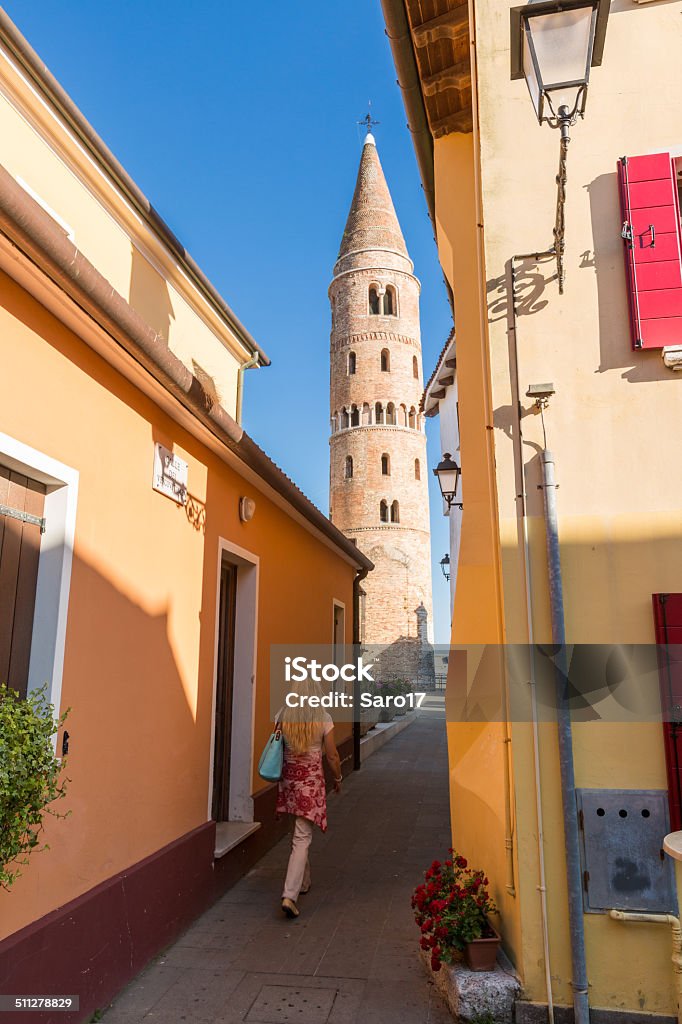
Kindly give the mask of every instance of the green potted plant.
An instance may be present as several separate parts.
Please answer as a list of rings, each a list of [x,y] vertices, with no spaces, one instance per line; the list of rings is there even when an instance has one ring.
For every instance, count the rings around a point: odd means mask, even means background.
[[[432,970],[439,971],[443,963],[459,959],[463,956],[472,971],[493,971],[501,938],[490,922],[489,915],[497,913],[497,909],[487,890],[488,880],[483,871],[469,868],[467,860],[451,848],[449,857],[442,863],[436,859],[424,874],[424,882],[415,889],[412,898],[415,919],[421,930],[420,947],[429,955]]]
[[[66,779],[60,778],[64,763],[56,756],[53,745],[53,736],[65,721],[68,711],[56,720],[54,714],[54,708],[47,700],[45,687],[30,693],[27,698],[21,698],[15,690],[0,684],[0,887],[9,890],[21,873],[19,866],[28,864],[28,856],[39,847],[44,813],[64,818],[69,814],[58,814],[52,804],[65,796]]]

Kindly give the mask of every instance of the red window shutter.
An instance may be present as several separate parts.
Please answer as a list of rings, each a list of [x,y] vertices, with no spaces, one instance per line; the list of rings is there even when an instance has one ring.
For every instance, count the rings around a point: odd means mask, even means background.
[[[632,334],[633,348],[657,348],[682,344],[682,266],[680,212],[674,162],[668,152],[652,155],[623,158],[618,161],[618,172]]]
[[[664,743],[667,772],[671,830],[682,830],[682,594],[653,594],[654,617],[659,671]]]

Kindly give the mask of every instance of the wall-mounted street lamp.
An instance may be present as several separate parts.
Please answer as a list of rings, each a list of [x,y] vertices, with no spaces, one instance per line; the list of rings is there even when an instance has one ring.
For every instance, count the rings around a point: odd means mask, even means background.
[[[462,508],[462,503],[454,500],[456,496],[458,483],[461,472],[459,465],[454,461],[449,453],[444,453],[442,460],[433,471],[438,479],[442,496],[447,505],[448,511],[454,506]]]
[[[446,581],[450,581],[450,558],[447,552],[440,561],[441,570],[444,577]]]
[[[556,256],[559,290],[563,292],[564,272],[566,161],[570,127],[584,114],[591,66],[601,65],[610,4],[610,0],[531,0],[525,5],[511,9],[511,80],[525,78],[538,121],[560,129],[561,135],[557,203],[553,247],[546,252]]]

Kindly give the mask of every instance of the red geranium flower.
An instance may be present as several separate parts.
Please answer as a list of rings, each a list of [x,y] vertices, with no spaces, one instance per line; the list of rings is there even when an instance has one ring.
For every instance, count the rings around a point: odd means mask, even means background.
[[[430,951],[430,959],[433,970],[439,970],[443,961],[451,961],[455,952],[463,950],[468,942],[485,931],[487,915],[497,912],[487,890],[488,880],[483,871],[470,868],[466,859],[450,847],[451,858],[442,862],[435,859],[424,873],[424,882],[416,887],[412,895],[412,905],[416,922],[421,931],[420,946],[424,951]]]

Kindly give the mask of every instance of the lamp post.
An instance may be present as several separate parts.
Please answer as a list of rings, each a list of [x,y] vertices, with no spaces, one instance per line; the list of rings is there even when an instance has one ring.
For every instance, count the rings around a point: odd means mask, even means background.
[[[441,461],[432,473],[437,476],[442,496],[447,505],[448,512],[454,506],[462,508],[462,503],[454,500],[456,496],[458,483],[461,472],[461,468],[452,458],[450,453],[444,453]]]
[[[557,203],[554,232],[554,245],[547,253],[556,256],[559,291],[563,294],[565,233],[566,161],[571,126],[584,115],[591,67],[601,64],[610,5],[610,0],[531,0],[525,5],[511,9],[511,80],[525,78],[538,121],[560,129],[560,160],[557,178]]]

